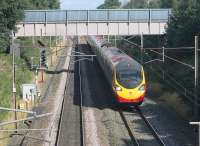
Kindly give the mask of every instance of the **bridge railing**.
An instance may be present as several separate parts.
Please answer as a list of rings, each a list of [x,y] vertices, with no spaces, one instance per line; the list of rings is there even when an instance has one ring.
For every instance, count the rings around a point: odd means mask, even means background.
[[[168,21],[171,14],[171,9],[113,9],[111,10],[107,9],[105,10],[26,10],[25,13],[25,17],[22,23],[74,23],[78,22],[78,23],[82,22],[86,23],[93,22],[103,22],[107,23],[112,22],[125,22],[129,23],[134,22],[166,22]]]

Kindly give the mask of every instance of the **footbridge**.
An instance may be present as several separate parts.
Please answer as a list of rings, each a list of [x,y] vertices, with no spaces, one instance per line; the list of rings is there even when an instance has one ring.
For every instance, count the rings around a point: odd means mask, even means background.
[[[165,29],[169,20],[171,12],[171,9],[114,9],[110,10],[25,10],[25,16],[24,20],[17,24],[18,31],[16,32],[15,36],[52,36],[63,35],[61,36],[75,35],[79,36],[80,35],[137,35],[141,34],[148,35],[157,35],[165,33]]]

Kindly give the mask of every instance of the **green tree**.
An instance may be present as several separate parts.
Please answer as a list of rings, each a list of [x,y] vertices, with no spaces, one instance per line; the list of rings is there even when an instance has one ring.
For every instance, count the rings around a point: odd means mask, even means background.
[[[161,4],[160,0],[129,0],[131,1],[127,3],[127,4],[123,7],[127,9],[138,8],[159,8],[160,6],[160,2]]]
[[[129,2],[123,7],[128,9],[135,8],[145,8],[147,5],[146,0],[130,0],[130,2]]]
[[[15,30],[15,25],[19,20],[23,18],[23,11],[22,11],[24,7],[23,3],[21,3],[21,0],[1,0],[0,3],[0,36],[0,52],[5,51],[9,43],[9,37],[11,30]]]
[[[0,52],[4,52],[9,45],[10,39],[11,30],[16,30],[15,26],[17,22],[18,22],[22,19],[23,19],[24,14],[23,11],[25,9],[58,9],[60,6],[59,0],[0,0],[0,41]]]
[[[47,6],[51,9],[59,9],[60,8],[60,4],[59,0],[49,0],[49,5]]]
[[[194,41],[194,37],[195,35],[199,35],[200,29],[200,13],[199,8],[200,10],[200,4],[198,0],[180,0],[180,1],[175,9],[174,7],[173,14],[169,23],[168,22],[167,37],[169,45],[174,46],[193,46]]]
[[[122,3],[118,1],[120,0],[105,0],[103,4],[97,7],[97,9],[115,9],[120,8],[121,4]]]
[[[173,8],[177,7],[177,5],[180,0],[160,0],[160,8]]]

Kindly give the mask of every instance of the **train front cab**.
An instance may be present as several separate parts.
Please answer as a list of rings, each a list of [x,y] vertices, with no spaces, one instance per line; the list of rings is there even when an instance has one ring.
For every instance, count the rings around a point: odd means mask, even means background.
[[[143,68],[142,69],[141,73],[143,77],[141,78],[143,78],[141,83],[136,87],[131,89],[128,89],[124,87],[118,82],[116,78],[116,74],[114,70],[113,77],[113,90],[115,95],[116,101],[118,105],[132,106],[136,106],[141,105],[144,99],[146,92],[146,85],[144,73]]]

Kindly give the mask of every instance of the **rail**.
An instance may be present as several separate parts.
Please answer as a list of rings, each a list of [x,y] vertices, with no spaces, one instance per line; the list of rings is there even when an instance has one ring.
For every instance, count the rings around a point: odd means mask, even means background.
[[[139,108],[140,107],[136,108],[140,116],[148,127],[151,132],[155,138],[158,143],[162,146],[165,146],[164,142],[162,140],[159,135],[156,131],[155,129],[144,115],[141,109]]]
[[[165,144],[158,134],[155,129],[144,115],[140,108],[138,107],[134,108],[134,111],[138,111],[137,112],[148,128],[152,134],[156,141],[160,146],[165,146]],[[131,129],[130,125],[129,125],[127,120],[122,110],[120,108],[119,113],[121,118],[127,130],[132,142],[134,146],[139,146],[141,145],[139,141],[139,139],[138,141],[135,135],[134,137],[133,129]]]
[[[132,141],[134,146],[139,146],[139,143],[135,137],[132,131],[131,130],[131,129],[122,111],[120,109],[119,113],[121,117],[122,121],[123,121],[125,126]]]

